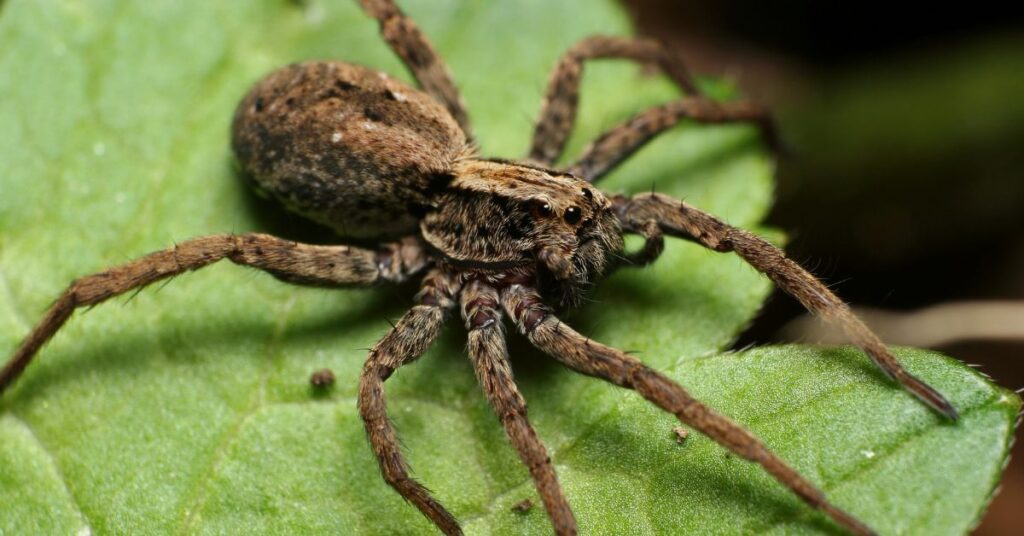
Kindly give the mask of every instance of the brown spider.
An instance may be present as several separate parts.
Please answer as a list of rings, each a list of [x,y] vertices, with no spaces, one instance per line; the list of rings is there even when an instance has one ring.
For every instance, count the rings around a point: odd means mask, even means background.
[[[717,252],[735,252],[814,312],[840,325],[885,373],[938,412],[954,420],[957,412],[940,394],[907,372],[870,330],[821,283],[768,242],[685,203],[663,195],[607,196],[591,185],[652,138],[684,119],[710,123],[755,122],[773,142],[769,115],[747,101],[719,104],[700,96],[682,63],[653,41],[597,36],[580,42],[563,56],[551,77],[526,161],[482,159],[475,153],[468,117],[446,67],[416,25],[389,0],[360,0],[367,12],[379,21],[383,37],[408,66],[422,91],[414,89],[382,73],[347,63],[322,61],[291,65],[262,79],[238,105],[232,130],[234,152],[256,187],[296,212],[328,226],[347,239],[381,243],[377,249],[300,244],[263,234],[220,235],[197,238],[71,283],[0,371],[0,392],[12,383],[74,310],[223,259],[263,270],[289,283],[323,286],[363,286],[423,277],[416,303],[372,350],[361,374],[358,406],[384,479],[447,534],[461,534],[457,520],[421,485],[410,477],[385,406],[383,384],[399,367],[418,358],[437,336],[448,314],[458,306],[469,333],[468,349],[481,385],[533,479],[557,534],[576,534],[576,522],[545,449],[527,419],[526,404],[512,378],[502,325],[506,314],[530,342],[571,369],[629,388],[740,456],[757,463],[814,508],[819,508],[852,533],[872,534],[867,526],[827,501],[824,494],[741,427],[696,400],[675,382],[625,353],[587,339],[559,321],[546,302],[561,309],[578,305],[585,288],[615,267],[649,264],[661,254],[665,234],[694,241]],[[601,135],[566,172],[549,169],[561,153],[574,122],[583,62],[595,58],[620,58],[655,64],[687,92],[688,96],[643,112]],[[640,253],[623,254],[623,233],[639,234],[647,241]]]

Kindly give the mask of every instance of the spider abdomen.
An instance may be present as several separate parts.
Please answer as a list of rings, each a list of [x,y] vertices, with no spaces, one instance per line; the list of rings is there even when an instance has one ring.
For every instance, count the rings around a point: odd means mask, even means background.
[[[350,237],[384,239],[416,232],[419,211],[428,205],[433,194],[447,182],[456,159],[466,151],[466,136],[444,107],[429,96],[378,71],[342,62],[314,61],[287,66],[258,81],[238,106],[232,128],[232,147],[244,171],[258,190],[282,202],[287,208]]]

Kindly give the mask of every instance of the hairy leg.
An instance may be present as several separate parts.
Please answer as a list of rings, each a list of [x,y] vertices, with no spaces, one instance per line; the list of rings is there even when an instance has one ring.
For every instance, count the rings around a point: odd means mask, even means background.
[[[185,272],[201,268],[226,258],[235,263],[260,269],[288,282],[320,286],[368,286],[382,280],[399,281],[426,265],[426,258],[417,242],[411,240],[389,245],[379,252],[346,246],[323,246],[302,244],[263,234],[244,234],[240,235],[216,235],[191,239],[168,249],[152,253],[134,261],[74,281],[54,303],[0,371],[0,394],[16,380],[44,343],[57,332],[77,308],[95,305],[115,296]]]
[[[624,264],[628,266],[641,267],[652,263],[659,258],[664,249],[664,235],[657,223],[653,220],[649,220],[634,226],[624,227],[625,231],[636,233],[642,236],[645,241],[643,249],[635,253],[629,254],[624,257]]]
[[[569,168],[568,172],[592,182],[596,182],[657,135],[686,119],[702,123],[724,123],[749,122],[757,125],[771,148],[778,149],[778,142],[773,122],[769,114],[763,109],[748,101],[717,103],[708,99],[687,97],[648,109],[613,127],[601,135],[586,148],[578,161]]]
[[[420,357],[438,335],[448,312],[455,305],[451,298],[458,290],[449,278],[436,271],[426,277],[423,289],[417,297],[418,304],[406,313],[390,331],[371,350],[362,372],[359,384],[358,407],[363,420],[368,439],[377,458],[383,478],[391,486],[406,500],[412,503],[444,533],[450,535],[463,534],[457,521],[426,489],[409,475],[408,465],[401,453],[399,441],[394,428],[387,414],[383,384],[399,367]]]
[[[957,411],[940,393],[908,372],[890,352],[881,340],[850,310],[848,306],[815,277],[784,255],[781,250],[748,231],[730,226],[716,217],[683,202],[660,194],[642,194],[632,198],[616,197],[613,201],[624,226],[630,226],[653,220],[669,235],[690,239],[714,251],[736,253],[752,266],[769,277],[783,290],[796,298],[810,311],[840,326],[855,344],[865,351],[882,370],[911,393],[940,413],[953,420],[957,419]]]
[[[560,157],[575,121],[579,98],[579,88],[585,61],[594,59],[618,58],[654,64],[690,95],[699,95],[698,91],[687,70],[678,56],[669,52],[660,42],[648,39],[612,36],[591,36],[577,43],[561,57],[550,77],[539,117],[536,123],[529,159],[541,165],[550,166]]]
[[[489,401],[497,414],[511,442],[528,468],[554,527],[555,533],[561,536],[577,534],[577,525],[571,509],[558,482],[557,476],[545,447],[528,421],[526,403],[516,386],[509,363],[501,321],[502,317],[497,291],[476,280],[466,285],[461,297],[462,313],[468,331],[468,349],[479,381]]]
[[[440,101],[457,121],[468,139],[472,140],[471,125],[462,99],[446,65],[431,44],[412,19],[405,15],[392,0],[359,0],[365,11],[379,21],[382,37],[406,65],[422,89]]]
[[[646,399],[745,459],[759,464],[770,474],[810,505],[823,511],[839,524],[855,534],[866,535],[875,534],[870,528],[849,514],[829,503],[821,491],[768,449],[759,439],[726,417],[716,412],[694,398],[678,384],[634,358],[618,350],[587,339],[560,321],[541,303],[539,295],[533,290],[514,284],[502,294],[503,306],[523,332],[533,344],[571,369],[634,390]]]

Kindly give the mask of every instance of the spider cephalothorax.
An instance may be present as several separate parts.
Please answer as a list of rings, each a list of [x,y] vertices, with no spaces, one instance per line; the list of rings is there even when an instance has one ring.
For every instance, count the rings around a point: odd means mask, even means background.
[[[839,324],[887,375],[940,413],[955,420],[957,413],[944,397],[905,370],[882,342],[825,286],[766,241],[683,202],[656,193],[609,197],[592,185],[650,139],[686,118],[700,122],[754,122],[771,139],[771,123],[761,110],[746,102],[718,104],[700,95],[680,62],[653,41],[594,36],[569,49],[553,72],[529,153],[523,162],[481,159],[475,152],[467,113],[443,63],[418,29],[390,0],[362,0],[363,7],[380,22],[383,36],[409,68],[421,89],[415,89],[375,70],[336,61],[306,62],[275,71],[257,84],[237,107],[231,143],[243,169],[258,189],[298,213],[336,230],[343,241],[378,242],[376,249],[302,244],[259,233],[200,237],[76,281],[60,296],[0,372],[0,392],[19,376],[40,348],[77,309],[223,259],[262,270],[291,283],[324,286],[364,286],[421,278],[416,303],[371,350],[359,380],[358,407],[384,479],[447,534],[462,533],[456,518],[410,475],[385,406],[383,384],[398,368],[418,358],[438,335],[448,314],[459,311],[468,331],[468,351],[478,377],[509,438],[528,468],[557,534],[576,534],[576,521],[545,448],[528,421],[525,402],[512,377],[501,323],[508,318],[531,343],[571,369],[630,389],[741,457],[757,463],[805,501],[853,533],[872,534],[870,528],[827,501],[823,493],[743,428],[699,402],[675,382],[627,354],[584,337],[555,317],[554,309],[578,304],[584,291],[611,267],[649,264],[661,254],[664,235],[691,240],[716,252],[734,252],[816,313]],[[647,110],[601,135],[566,172],[550,169],[561,154],[574,121],[582,62],[594,58],[621,58],[654,63],[688,93],[687,97]],[[623,254],[623,232],[642,235],[646,245],[636,254]]]
[[[467,159],[456,164],[452,181],[426,212],[420,226],[424,240],[448,262],[457,267],[490,270],[524,269],[531,271],[535,265],[539,285],[562,306],[576,306],[583,291],[593,279],[603,274],[613,259],[618,258],[622,245],[621,230],[609,199],[585,181],[568,174],[510,162]]]

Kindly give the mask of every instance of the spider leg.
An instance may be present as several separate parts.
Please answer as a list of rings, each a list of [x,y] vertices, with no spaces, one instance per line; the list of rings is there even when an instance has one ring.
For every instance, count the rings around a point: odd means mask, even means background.
[[[576,163],[569,167],[568,172],[592,182],[596,182],[657,135],[686,119],[704,123],[720,123],[751,122],[759,127],[766,141],[773,150],[778,150],[779,145],[772,118],[767,111],[748,101],[718,103],[702,97],[685,97],[678,100],[650,108],[613,127],[601,135],[586,148]]]
[[[628,266],[639,267],[649,265],[659,258],[664,249],[664,235],[660,227],[655,220],[647,220],[638,225],[628,226],[623,226],[625,231],[633,232],[641,235],[645,241],[643,249],[635,253],[629,254],[624,257],[624,264]]]
[[[692,240],[714,251],[736,253],[754,268],[766,275],[782,289],[797,299],[810,311],[840,326],[851,340],[871,357],[877,366],[911,393],[938,412],[953,420],[957,419],[958,413],[948,400],[934,389],[907,371],[889,351],[882,341],[850,310],[848,306],[815,277],[784,255],[782,251],[768,242],[748,231],[730,226],[716,217],[683,202],[661,194],[651,193],[628,198],[617,196],[613,201],[625,227],[652,220],[667,234]]]
[[[377,458],[384,480],[406,500],[411,502],[443,532],[449,535],[461,535],[462,531],[456,519],[426,489],[409,475],[409,466],[402,455],[395,430],[387,414],[383,384],[398,368],[419,358],[438,335],[448,312],[455,306],[452,297],[458,290],[454,282],[437,270],[425,278],[423,288],[417,296],[418,305],[409,310],[371,350],[360,377],[358,403],[368,439]]]
[[[621,351],[587,339],[557,319],[542,303],[537,291],[518,285],[512,285],[502,295],[503,306],[532,344],[573,370],[633,390],[658,407],[676,416],[681,422],[694,428],[741,457],[759,464],[770,474],[810,505],[821,510],[843,527],[855,534],[870,535],[875,533],[859,520],[828,502],[823,492],[803,477],[749,432],[694,398],[674,381]]]
[[[136,260],[74,281],[50,307],[43,318],[28,335],[0,371],[0,394],[17,379],[42,346],[59,330],[77,308],[95,305],[115,296],[185,272],[201,268],[226,258],[235,263],[260,269],[288,282],[320,286],[369,286],[382,280],[399,281],[426,265],[426,258],[417,242],[407,241],[390,245],[378,252],[346,246],[325,246],[301,244],[264,234],[244,234],[240,235],[215,235],[191,239],[168,249],[152,253]]]
[[[462,99],[445,63],[429,41],[412,19],[403,13],[393,0],[359,0],[364,10],[379,22],[381,35],[396,54],[400,57],[422,89],[442,103],[456,120],[469,140],[473,139],[470,122]]]
[[[509,361],[501,322],[502,318],[497,291],[479,281],[473,281],[467,285],[461,296],[462,315],[468,330],[468,348],[479,382],[505,429],[507,435],[523,462],[528,468],[554,527],[556,535],[564,536],[577,534],[577,525],[573,513],[558,482],[557,476],[545,447],[528,421],[526,401],[516,387]]]
[[[548,166],[552,165],[562,153],[575,121],[579,97],[579,88],[585,61],[593,59],[622,58],[655,65],[690,95],[700,95],[680,57],[670,52],[658,41],[640,38],[609,36],[590,36],[572,46],[559,60],[550,77],[539,117],[536,123],[529,159],[540,164]]]

